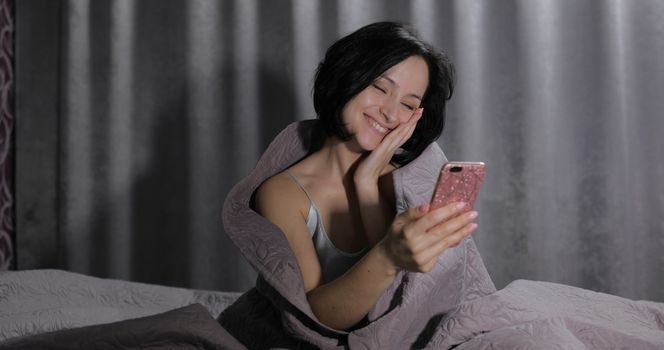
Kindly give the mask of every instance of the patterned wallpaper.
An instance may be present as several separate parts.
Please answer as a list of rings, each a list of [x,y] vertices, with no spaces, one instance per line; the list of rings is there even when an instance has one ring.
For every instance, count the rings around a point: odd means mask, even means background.
[[[15,256],[14,181],[14,66],[14,0],[0,0],[0,270],[7,270],[15,267],[16,260]]]

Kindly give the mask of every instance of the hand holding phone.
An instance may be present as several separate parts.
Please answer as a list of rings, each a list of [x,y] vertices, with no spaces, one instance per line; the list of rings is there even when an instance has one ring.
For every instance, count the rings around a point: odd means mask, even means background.
[[[439,208],[454,202],[463,202],[467,203],[467,209],[470,210],[474,207],[475,202],[483,181],[485,173],[485,164],[482,162],[447,162],[442,168],[439,177],[431,202],[431,209]]]

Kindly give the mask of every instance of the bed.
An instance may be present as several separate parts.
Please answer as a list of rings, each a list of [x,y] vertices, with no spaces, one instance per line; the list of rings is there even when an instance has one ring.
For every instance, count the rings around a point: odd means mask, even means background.
[[[172,311],[183,308],[191,313],[195,311],[198,318],[201,313],[207,313],[212,322],[225,308],[236,300],[241,293],[197,290],[171,287],[110,279],[103,279],[61,270],[29,270],[25,271],[0,271],[0,344],[10,339],[16,339],[49,332],[151,317]],[[192,304],[200,307],[191,308]]]
[[[575,349],[664,349],[664,303],[632,300],[571,286],[541,281],[518,280],[497,291],[471,236],[440,255],[434,269],[428,273],[400,272],[361,324],[349,330],[332,329],[319,321],[309,305],[297,262],[283,233],[251,208],[252,193],[263,181],[304,156],[320,131],[314,120],[291,124],[272,142],[254,170],[231,190],[224,204],[224,230],[258,274],[256,286],[244,294],[191,290],[96,278],[54,270],[0,272],[0,339],[8,339],[0,349],[33,349],[38,348],[83,349],[164,348],[219,349],[317,348],[330,349]],[[437,145],[432,143],[417,159],[393,172],[397,210],[401,211],[429,200],[439,170],[446,158]]]

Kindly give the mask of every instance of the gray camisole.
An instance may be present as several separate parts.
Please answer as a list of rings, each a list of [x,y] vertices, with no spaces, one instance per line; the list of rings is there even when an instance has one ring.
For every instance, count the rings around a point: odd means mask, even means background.
[[[302,190],[310,201],[310,207],[306,223],[312,238],[321,267],[324,283],[332,281],[344,273],[358,261],[366,254],[367,247],[357,252],[351,253],[345,252],[336,247],[329,238],[323,226],[319,211],[307,192],[296,177],[286,168],[286,172]]]

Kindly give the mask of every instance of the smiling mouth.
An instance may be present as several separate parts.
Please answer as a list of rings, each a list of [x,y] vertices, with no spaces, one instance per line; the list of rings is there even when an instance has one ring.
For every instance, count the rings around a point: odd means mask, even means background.
[[[382,134],[385,134],[390,130],[382,126],[372,119],[373,118],[367,117],[368,122],[371,127],[378,132]]]

